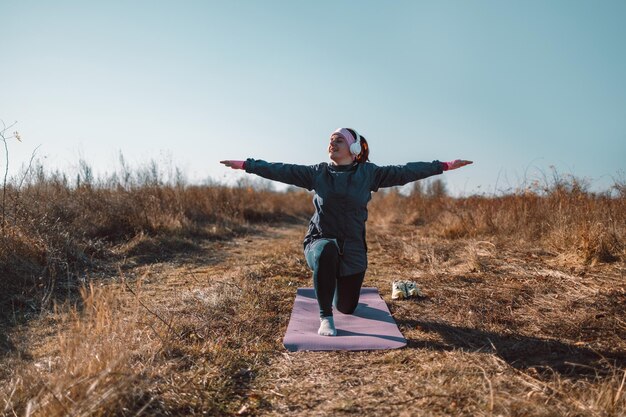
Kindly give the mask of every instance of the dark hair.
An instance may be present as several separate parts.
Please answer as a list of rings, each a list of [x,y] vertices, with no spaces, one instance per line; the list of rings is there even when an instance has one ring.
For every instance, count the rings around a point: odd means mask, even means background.
[[[366,139],[362,136],[360,134],[360,139],[361,151],[358,156],[357,154],[356,161],[359,163],[364,163],[369,161],[369,146]],[[348,131],[352,134],[355,139],[356,137],[356,133],[353,129],[347,128]]]

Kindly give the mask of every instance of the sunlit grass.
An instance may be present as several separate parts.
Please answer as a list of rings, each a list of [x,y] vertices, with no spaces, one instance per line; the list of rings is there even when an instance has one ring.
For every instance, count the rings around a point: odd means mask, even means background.
[[[23,334],[27,342],[42,336],[41,345],[16,345],[2,340],[0,408],[7,415],[228,415],[299,411],[318,406],[310,395],[335,380],[355,389],[367,380],[372,391],[362,392],[358,400],[329,396],[327,412],[375,415],[389,405],[390,416],[416,402],[432,414],[497,415],[622,415],[626,402],[624,391],[625,369],[614,358],[626,348],[618,336],[626,331],[624,293],[614,273],[626,259],[626,197],[623,184],[616,183],[614,195],[589,193],[573,179],[528,187],[500,196],[447,197],[441,186],[415,190],[410,196],[392,192],[376,194],[370,206],[370,280],[390,303],[388,283],[393,277],[418,274],[429,304],[395,303],[390,308],[412,347],[399,351],[343,356],[333,353],[283,358],[281,343],[295,287],[310,285],[308,270],[301,255],[301,243],[312,208],[309,192],[278,193],[248,184],[236,187],[190,185],[177,175],[169,179],[154,166],[134,172],[129,169],[105,179],[94,179],[86,163],[75,180],[38,168],[21,184],[7,185],[6,226],[0,240],[0,270],[4,276],[1,299],[4,335]],[[277,225],[297,225],[286,239],[271,235]],[[550,353],[551,349],[586,363],[561,364]],[[375,380],[359,372],[358,363],[373,367]],[[396,392],[398,374],[406,375],[404,392]],[[381,398],[401,398],[396,406],[380,403]],[[352,365],[357,377],[341,370]],[[228,246],[235,238],[240,246]]]

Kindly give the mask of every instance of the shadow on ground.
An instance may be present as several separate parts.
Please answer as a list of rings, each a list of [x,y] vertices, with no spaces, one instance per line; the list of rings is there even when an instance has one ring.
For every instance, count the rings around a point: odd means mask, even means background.
[[[450,325],[444,322],[439,322],[416,320],[398,320],[397,325],[418,329],[425,332],[435,332],[442,338],[443,342],[426,341],[415,339],[407,339],[407,348],[446,351],[458,349],[470,352],[480,352],[496,354],[514,368],[522,370],[528,370],[532,368],[539,372],[556,373],[572,378],[587,378],[611,374],[616,368],[620,369],[626,368],[626,352],[620,351],[598,351],[588,347],[574,345],[551,339],[545,339],[513,334],[502,334],[464,327]]]

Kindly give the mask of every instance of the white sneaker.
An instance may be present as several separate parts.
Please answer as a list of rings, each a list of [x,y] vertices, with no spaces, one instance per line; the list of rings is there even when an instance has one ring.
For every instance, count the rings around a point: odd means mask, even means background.
[[[393,281],[392,284],[392,296],[391,298],[395,300],[398,299],[403,299],[408,297],[408,294],[405,282],[403,281]]]
[[[405,284],[408,296],[411,297],[415,297],[422,296],[422,294],[415,282],[411,281],[406,281]]]

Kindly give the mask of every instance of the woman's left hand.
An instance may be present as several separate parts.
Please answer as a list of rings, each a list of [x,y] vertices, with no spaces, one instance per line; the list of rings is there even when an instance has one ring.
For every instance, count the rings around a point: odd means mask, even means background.
[[[457,159],[456,160],[449,162],[444,162],[447,168],[446,170],[451,170],[459,168],[469,164],[473,164],[473,161]]]

